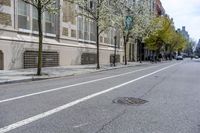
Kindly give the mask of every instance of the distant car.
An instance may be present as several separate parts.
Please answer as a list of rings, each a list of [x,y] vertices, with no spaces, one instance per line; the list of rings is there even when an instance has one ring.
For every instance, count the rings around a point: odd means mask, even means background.
[[[176,60],[183,60],[183,56],[180,55],[176,57]]]
[[[197,56],[195,56],[195,59],[199,59],[199,57]]]

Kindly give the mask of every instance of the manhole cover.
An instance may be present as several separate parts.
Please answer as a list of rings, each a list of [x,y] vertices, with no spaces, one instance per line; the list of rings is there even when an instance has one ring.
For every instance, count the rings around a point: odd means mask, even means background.
[[[128,105],[137,105],[146,104],[144,103],[149,102],[147,101],[139,98],[129,97],[120,97],[118,98],[113,100],[113,103],[123,104]]]

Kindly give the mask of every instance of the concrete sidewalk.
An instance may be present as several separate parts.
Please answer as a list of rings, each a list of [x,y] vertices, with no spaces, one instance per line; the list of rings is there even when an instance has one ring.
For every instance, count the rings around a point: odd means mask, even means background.
[[[128,65],[118,64],[116,64],[116,67],[115,67],[108,65],[103,65],[102,64],[101,69],[97,70],[96,67],[96,65],[81,65],[62,67],[54,67],[42,68],[42,76],[36,76],[37,69],[35,68],[31,69],[27,69],[9,70],[0,70],[0,84],[11,83],[26,81],[40,80],[44,79],[57,78],[61,77],[77,75],[93,72],[103,71],[108,70],[117,69],[125,67],[129,67],[133,66],[150,64],[149,62],[145,62],[141,63],[137,62],[128,62]]]

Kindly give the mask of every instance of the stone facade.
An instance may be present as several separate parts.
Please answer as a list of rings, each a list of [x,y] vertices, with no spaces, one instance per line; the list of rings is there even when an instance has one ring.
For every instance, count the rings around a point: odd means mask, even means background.
[[[75,14],[76,5],[71,4],[62,0],[60,0],[60,5],[64,5],[56,16],[44,13],[43,18],[43,26],[44,36],[43,50],[46,55],[44,61],[48,66],[65,66],[72,65],[89,64],[94,63],[92,55],[96,53],[95,36],[95,23],[83,17],[76,17]],[[37,15],[33,7],[24,3],[20,0],[0,0],[1,3],[0,8],[0,69],[16,69],[27,68],[32,67],[34,62],[37,61],[37,57],[35,57],[35,53],[38,49],[38,35],[36,21],[37,23]],[[100,64],[110,64],[110,57],[114,52],[114,47],[113,40],[114,32],[110,29],[101,35],[100,44]],[[120,57],[120,62],[122,62],[123,56],[123,50],[122,43],[118,42],[119,48],[117,48],[117,53]],[[29,53],[32,57],[27,57],[27,50]],[[87,58],[91,59],[87,63]],[[48,52],[51,55],[47,56]],[[56,58],[52,58],[53,55]]]

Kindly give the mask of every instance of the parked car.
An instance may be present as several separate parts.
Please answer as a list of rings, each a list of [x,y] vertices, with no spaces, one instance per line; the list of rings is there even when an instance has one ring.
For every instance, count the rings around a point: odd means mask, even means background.
[[[195,59],[199,59],[199,57],[197,56],[195,56]]]
[[[180,55],[176,57],[176,60],[183,60],[183,56]]]

